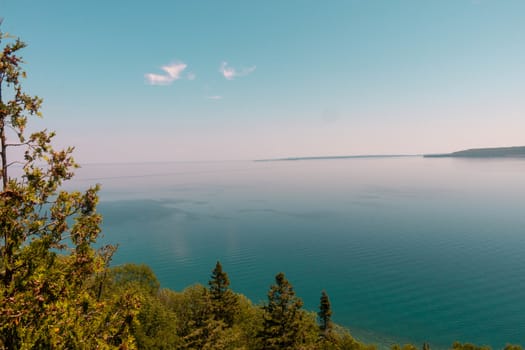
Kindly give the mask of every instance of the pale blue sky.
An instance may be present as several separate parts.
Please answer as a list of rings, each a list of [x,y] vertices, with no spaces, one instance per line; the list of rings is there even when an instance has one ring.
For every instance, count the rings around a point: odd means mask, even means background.
[[[45,98],[44,121],[38,124],[56,130],[59,144],[76,145],[79,162],[250,159],[297,156],[417,153],[441,152],[473,147],[525,145],[525,0],[458,0],[232,1],[57,1],[0,0],[0,16],[4,17],[3,30],[18,35],[30,45],[24,52],[29,76],[25,85],[30,92]]]

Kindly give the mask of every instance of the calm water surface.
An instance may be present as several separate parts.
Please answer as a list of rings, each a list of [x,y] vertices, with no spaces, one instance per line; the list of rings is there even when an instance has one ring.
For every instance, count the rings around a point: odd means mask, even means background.
[[[525,343],[525,159],[430,159],[411,157],[268,162],[235,162],[93,165],[83,166],[70,186],[83,187],[96,183],[102,183],[100,211],[104,216],[105,241],[121,244],[113,263],[146,263],[153,268],[163,286],[178,290],[197,282],[206,284],[216,260],[220,260],[231,278],[233,289],[246,295],[256,302],[263,301],[276,273],[284,271],[308,309],[317,310],[321,290],[326,290],[331,298],[335,321],[349,327],[353,333],[365,340],[374,339],[383,343],[428,341],[436,348],[447,348],[454,340],[467,341],[499,348],[508,343]]]

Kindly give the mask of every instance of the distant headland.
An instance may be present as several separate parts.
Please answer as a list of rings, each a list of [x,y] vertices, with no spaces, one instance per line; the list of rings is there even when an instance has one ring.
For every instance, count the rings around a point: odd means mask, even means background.
[[[517,147],[510,147],[488,148],[481,148],[464,150],[451,153],[441,154],[425,154],[424,157],[432,158],[443,157],[458,157],[481,158],[489,158],[512,157],[525,157],[525,146],[519,146]]]

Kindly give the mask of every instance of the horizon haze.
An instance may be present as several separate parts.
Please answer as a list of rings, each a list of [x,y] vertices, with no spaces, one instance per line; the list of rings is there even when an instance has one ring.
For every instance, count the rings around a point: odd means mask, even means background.
[[[91,1],[73,2],[62,0],[47,2],[0,0],[0,17],[5,17],[1,29],[21,38],[29,46],[22,52],[29,78],[23,83],[29,92],[44,98],[44,120],[33,125],[57,131],[56,144],[76,146],[76,159],[81,163],[115,162],[267,159],[289,157],[336,156],[367,154],[422,154],[451,152],[464,149],[522,145],[525,126],[523,92],[525,88],[525,46],[520,44],[525,34],[525,2],[516,0],[376,1],[269,1],[262,3],[227,1],[180,2],[154,1],[138,3]]]

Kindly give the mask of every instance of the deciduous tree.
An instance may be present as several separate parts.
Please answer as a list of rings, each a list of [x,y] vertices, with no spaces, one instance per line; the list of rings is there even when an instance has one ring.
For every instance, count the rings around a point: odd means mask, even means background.
[[[451,349],[454,350],[490,350],[492,349],[488,346],[480,346],[470,343],[466,343],[454,342]]]

